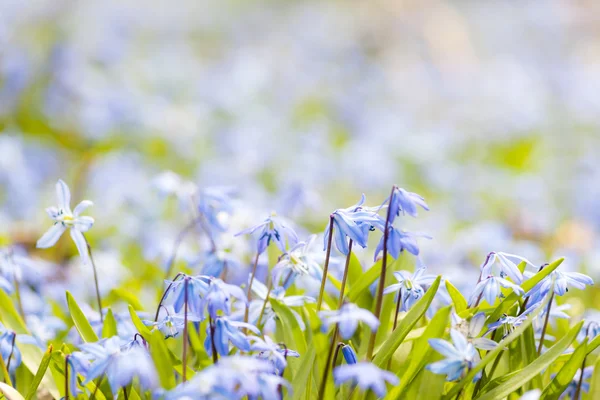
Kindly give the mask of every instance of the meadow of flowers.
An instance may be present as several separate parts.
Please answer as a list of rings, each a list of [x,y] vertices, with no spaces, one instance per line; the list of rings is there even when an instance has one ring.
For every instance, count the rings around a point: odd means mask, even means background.
[[[0,3],[0,399],[25,399],[405,399],[600,399],[600,293],[594,282],[600,279],[600,163],[599,76],[600,11],[594,2],[479,2],[375,0],[372,6],[329,0],[321,2],[190,1],[122,2],[37,0],[34,4],[9,0]]]

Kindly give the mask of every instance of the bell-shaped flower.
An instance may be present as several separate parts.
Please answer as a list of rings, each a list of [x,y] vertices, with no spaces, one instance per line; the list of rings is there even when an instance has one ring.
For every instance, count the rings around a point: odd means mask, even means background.
[[[213,251],[211,250],[204,255],[203,259],[202,274],[206,276],[215,277],[219,277],[222,273],[225,268],[236,270],[241,266],[237,258],[230,253],[222,250],[217,250]]]
[[[360,308],[352,303],[345,303],[339,310],[333,311],[323,311],[319,312],[319,316],[323,324],[321,329],[325,331],[332,325],[338,324],[340,334],[343,339],[348,339],[352,337],[358,326],[359,321],[368,325],[371,331],[375,331],[379,325],[379,320],[370,311]]]
[[[172,281],[167,280],[164,282],[170,285],[165,296],[165,300],[171,299],[175,312],[178,313],[183,309],[186,298],[186,286],[187,290],[188,312],[201,316],[203,307],[202,299],[209,290],[211,278],[203,275],[193,276],[183,274],[179,274],[178,278]]]
[[[510,277],[516,284],[521,284],[523,280],[523,274],[518,267],[518,263],[523,262],[531,266],[535,267],[535,265],[523,257],[516,255],[503,252],[490,252],[481,267],[481,272],[482,276],[492,275],[494,266],[498,268],[500,272],[500,276],[503,278],[506,276]]]
[[[344,343],[341,350],[344,358],[347,364],[355,364],[359,361],[357,361],[357,356],[354,350],[351,345],[345,344]]]
[[[426,368],[432,372],[438,374],[446,374],[448,381],[454,381],[460,379],[469,370],[475,366],[475,364],[479,359],[479,355],[472,343],[470,343],[464,335],[455,329],[451,329],[450,334],[453,343],[440,339],[429,339],[429,344],[438,352],[445,356],[446,359],[427,365]],[[479,375],[474,379],[479,379]]]
[[[390,204],[389,203],[390,225],[394,222],[395,217],[401,214],[407,214],[413,217],[417,217],[417,210],[419,206],[428,212],[429,208],[421,196],[415,193],[406,191],[405,189],[395,186],[392,194]],[[389,199],[389,198],[383,203],[385,204]]]
[[[251,337],[249,338],[252,343],[251,348],[252,351],[258,351],[257,357],[263,359],[270,360],[281,375],[287,366],[287,357],[300,357],[299,353],[286,347],[283,347],[273,341],[270,337],[265,335],[264,340],[258,337]]]
[[[363,194],[360,201],[356,204],[348,208],[335,210],[330,216],[333,220],[333,234],[336,247],[340,253],[347,255],[349,251],[349,247],[347,239],[348,237],[365,249],[367,245],[368,233],[373,230],[375,226],[381,226],[384,222],[377,213],[377,208],[363,206],[366,199],[365,195]],[[324,249],[326,249],[330,232],[330,223],[328,223],[325,230],[324,237]]]
[[[140,346],[123,346],[119,337],[114,336],[94,343],[88,343],[80,345],[81,350],[88,355],[94,360],[90,366],[85,380],[83,383],[84,386],[93,380],[105,374],[112,390],[115,395],[121,388],[129,385],[137,376],[140,386],[145,390],[150,390],[156,388],[158,378],[154,364],[147,350]]]
[[[225,232],[227,228],[227,219],[233,211],[232,196],[234,193],[234,189],[227,187],[209,187],[204,189],[199,193],[198,206],[198,210],[206,219],[210,227],[211,231]]]
[[[476,286],[470,298],[469,304],[472,305],[476,303],[481,295],[489,304],[493,306],[497,298],[503,296],[501,288],[507,288],[512,289],[515,293],[520,294],[524,293],[523,289],[519,286],[514,284],[503,278],[490,275],[480,281]]]
[[[231,315],[231,309],[232,297],[246,304],[247,302],[246,296],[243,290],[239,286],[228,284],[219,279],[212,279],[209,288],[202,300],[202,308],[206,307],[209,315],[214,319],[220,315],[219,311],[225,315]]]
[[[50,207],[46,209],[47,214],[56,222],[37,242],[37,248],[48,248],[54,245],[63,233],[68,229],[81,257],[85,263],[89,263],[90,261],[86,240],[83,233],[89,230],[94,223],[94,218],[86,216],[80,216],[80,213],[93,204],[90,200],[85,200],[81,202],[71,212],[70,204],[71,196],[70,191],[65,182],[59,180],[56,185],[56,192],[58,200],[58,207]]]
[[[209,355],[212,355],[212,340],[214,335],[214,346],[218,354],[222,356],[229,354],[229,341],[237,348],[246,352],[250,351],[251,345],[248,336],[241,332],[239,328],[245,328],[259,335],[260,331],[253,325],[248,323],[233,321],[225,317],[218,317],[213,321],[214,327],[214,333],[211,333],[211,327],[207,326],[206,338],[204,344],[205,349]]]
[[[143,323],[147,326],[152,327],[157,329],[164,335],[165,339],[178,336],[180,332],[183,332],[185,318],[183,314],[175,315],[171,315],[167,313],[163,318],[155,322],[155,321],[144,320]],[[194,313],[189,313],[187,317],[189,322],[200,322],[204,319]]]
[[[365,362],[358,363],[342,365],[335,368],[333,372],[334,380],[336,385],[340,385],[346,382],[350,382],[358,386],[361,391],[371,390],[379,397],[384,397],[387,392],[386,382],[394,386],[399,383],[399,378],[394,374],[388,371],[380,369],[371,363]]]
[[[384,294],[395,293],[401,296],[401,311],[408,311],[412,305],[422,297],[427,287],[432,284],[436,277],[433,275],[426,275],[426,266],[422,265],[413,274],[408,271],[397,271],[393,273],[398,282],[389,286],[384,290]]]
[[[406,231],[397,229],[390,225],[388,228],[389,232],[387,242],[387,248],[388,254],[397,259],[403,251],[407,251],[413,255],[418,256],[420,251],[416,238],[421,237],[431,239],[431,237],[425,234],[408,232]],[[385,235],[382,236],[375,250],[374,259],[376,260],[379,255],[383,250]]]
[[[456,314],[452,315],[453,324],[455,329],[462,333],[475,348],[483,350],[492,350],[497,346],[497,342],[484,337],[479,337],[485,325],[486,317],[485,313],[481,312],[474,315],[468,322],[460,317]]]
[[[86,377],[88,373],[90,365],[90,361],[89,356],[82,352],[74,352],[67,355],[67,365],[69,369],[69,383],[68,381],[69,389],[69,393],[74,397],[83,392],[78,388],[78,375]]]
[[[312,252],[310,252],[310,248],[316,239],[316,235],[312,235],[307,242],[299,242],[289,251],[281,256],[278,262],[272,270],[272,275],[273,281],[276,285],[283,286],[286,290],[293,283],[297,276],[310,276],[316,280],[320,280],[322,276],[322,269],[319,264],[312,256]]]
[[[554,271],[541,280],[535,287],[525,294],[526,297],[530,297],[530,302],[533,304],[542,301],[546,294],[553,290],[555,295],[562,296],[572,287],[582,290],[588,285],[593,285],[594,283],[592,278],[584,274],[576,272],[563,272],[555,269]]]
[[[257,245],[257,253],[262,254],[267,248],[272,240],[280,250],[285,253],[286,251],[286,240],[292,248],[298,241],[297,235],[293,229],[287,225],[285,221],[274,213],[273,213],[259,224],[255,226],[239,232],[234,235],[237,236],[244,234],[257,234],[258,238]]]

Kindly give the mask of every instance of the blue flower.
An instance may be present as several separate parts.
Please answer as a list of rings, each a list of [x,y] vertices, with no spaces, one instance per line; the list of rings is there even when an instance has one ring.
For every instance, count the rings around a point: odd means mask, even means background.
[[[333,225],[336,247],[340,253],[347,255],[349,251],[348,243],[346,238],[348,237],[365,249],[367,242],[368,234],[376,226],[381,226],[383,222],[380,216],[376,214],[376,209],[372,207],[364,207],[365,195],[363,194],[360,201],[356,204],[345,209],[338,209],[333,212],[330,217],[333,218]],[[330,230],[330,225],[328,222],[324,235],[324,249],[326,249]]]
[[[214,346],[218,354],[222,356],[229,354],[229,341],[237,348],[246,352],[250,351],[251,347],[249,339],[246,335],[239,330],[241,328],[246,328],[257,334],[261,333],[254,325],[247,323],[229,320],[227,317],[218,317],[213,321],[214,327]],[[212,355],[212,342],[211,327],[207,325],[206,338],[204,344],[205,349],[209,355]]]
[[[585,392],[589,392],[590,386],[589,379],[593,376],[594,366],[590,366],[583,369],[583,374],[581,369],[578,369],[573,378],[569,383],[567,387],[560,397],[560,399],[568,398],[574,400],[579,400],[581,397],[581,393]],[[575,396],[577,389],[580,380],[583,380],[581,384],[581,392],[579,395],[579,399],[576,399]]]
[[[397,229],[390,225],[388,228],[389,230],[387,248],[388,254],[397,260],[400,255],[400,253],[406,250],[413,255],[418,256],[420,251],[415,237],[423,237],[431,240],[430,236],[420,233],[413,233]],[[376,260],[380,252],[383,251],[383,247],[385,235],[382,236],[375,250],[374,259]]]
[[[67,364],[70,370],[69,373],[69,391],[72,396],[75,396],[83,392],[78,388],[78,381],[77,377],[79,373],[81,375],[85,378],[87,375],[89,370],[90,364],[89,356],[81,352],[74,352],[67,355]]]
[[[564,272],[555,270],[540,281],[535,287],[525,294],[525,297],[530,297],[530,302],[534,304],[542,300],[546,294],[552,290],[556,295],[561,296],[567,292],[570,286],[581,290],[585,289],[586,285],[593,285],[594,283],[592,278],[581,273],[573,272]]]
[[[22,360],[21,353],[17,345],[17,341],[19,343],[38,345],[38,343],[36,339],[28,335],[20,334],[16,334],[15,332],[8,330],[0,323],[0,355],[7,366],[11,374],[15,372],[17,367],[21,364]]]
[[[499,268],[501,277],[509,276],[516,284],[521,284],[523,280],[523,275],[519,269],[517,263],[512,260],[513,259],[520,262],[525,262],[529,265],[534,267],[536,266],[525,258],[517,255],[501,252],[490,252],[481,267],[481,272],[482,276],[492,275],[492,269],[495,265]]]
[[[248,303],[244,291],[239,286],[228,284],[219,279],[213,279],[210,284],[208,291],[202,300],[202,310],[206,306],[209,315],[214,319],[218,316],[220,311],[225,315],[231,315],[231,297],[235,298],[244,303]]]
[[[395,217],[401,214],[407,214],[417,218],[417,209],[419,205],[421,207],[428,212],[429,208],[421,196],[415,193],[406,191],[405,189],[395,186],[392,194],[389,206],[390,220],[390,224],[394,222]],[[386,199],[385,203],[390,199]]]
[[[90,366],[85,380],[83,386],[105,373],[113,393],[117,393],[121,388],[129,385],[136,376],[142,388],[146,390],[155,389],[158,378],[152,359],[146,349],[140,346],[122,346],[120,337],[115,336],[95,343],[88,343],[80,345],[81,350],[88,355],[94,360]]]
[[[438,374],[446,374],[448,381],[454,381],[460,379],[466,372],[474,367],[479,358],[478,354],[473,344],[468,342],[467,338],[461,333],[455,329],[451,329],[450,334],[452,339],[452,343],[441,339],[429,339],[430,346],[446,357],[446,359],[427,365],[426,369]],[[479,379],[479,375],[474,378]]]
[[[489,305],[493,306],[497,297],[504,297],[500,288],[511,288],[515,293],[520,294],[524,293],[523,289],[519,286],[512,283],[504,278],[492,276],[491,275],[481,280],[476,286],[470,298],[469,304],[472,305],[476,303],[481,295],[487,301]]]
[[[166,339],[173,337],[175,337],[183,330],[185,318],[183,315],[171,315],[167,314],[164,318],[156,322],[154,321],[144,320],[143,322],[146,326],[150,326],[158,329],[164,335]],[[194,314],[188,314],[187,318],[189,322],[201,322],[202,318]]]
[[[349,381],[357,385],[363,391],[371,390],[379,397],[385,396],[387,392],[386,382],[394,386],[399,383],[399,378],[394,374],[388,371],[380,369],[371,363],[361,362],[360,363],[341,365],[335,368],[333,372],[335,382],[338,386],[345,382]]]
[[[433,275],[425,275],[426,267],[423,265],[415,271],[414,275],[407,271],[397,271],[393,273],[398,282],[389,286],[384,290],[384,294],[395,293],[401,295],[401,311],[408,311],[412,305],[422,297],[425,291],[426,287],[432,284],[436,277]]]
[[[272,240],[282,252],[286,253],[286,239],[291,248],[297,243],[298,238],[294,230],[286,225],[283,220],[278,217],[273,213],[261,223],[255,226],[234,234],[237,236],[248,233],[253,234],[258,231],[257,250],[258,254],[262,254],[271,242]]]
[[[227,228],[224,220],[233,212],[232,198],[231,197],[234,191],[232,188],[224,187],[208,187],[201,191],[198,200],[198,210],[206,219],[211,229],[220,232],[224,232]]]
[[[204,255],[204,260],[202,270],[202,274],[208,276],[213,277],[217,277],[221,275],[223,271],[226,266],[230,269],[239,269],[240,264],[236,257],[226,251],[220,250],[213,251],[211,250]]]
[[[486,320],[486,316],[484,312],[479,312],[471,318],[469,322],[460,318],[457,314],[453,314],[452,317],[454,328],[462,333],[475,348],[483,350],[492,350],[497,346],[497,342],[483,337],[479,337],[485,325]]]
[[[68,227],[70,230],[70,234],[84,262],[88,264],[90,260],[86,241],[83,233],[89,230],[94,223],[94,218],[80,215],[80,213],[93,204],[90,200],[81,201],[72,212],[70,206],[71,195],[68,186],[60,179],[56,185],[56,189],[58,201],[58,207],[50,207],[45,210],[51,218],[56,221],[52,227],[37,241],[37,248],[48,248],[54,245]]]
[[[197,314],[198,316],[202,316],[202,310],[203,306],[202,299],[205,296],[209,289],[211,278],[203,275],[191,276],[185,274],[181,274],[173,281],[164,281],[170,285],[165,296],[165,300],[170,297],[172,297],[173,307],[176,313],[178,313],[183,309],[185,301],[185,291],[186,283],[187,281],[188,312]]]
[[[527,308],[524,312],[517,316],[511,316],[504,314],[501,318],[494,322],[488,325],[488,332],[490,332],[501,327],[503,328],[505,333],[504,336],[508,335],[510,333],[519,326],[526,320],[528,315],[537,309],[542,303],[537,303]]]
[[[271,338],[265,335],[264,340],[257,337],[249,337],[250,341],[252,341],[251,350],[259,352],[257,356],[259,358],[268,360],[272,363],[281,375],[287,366],[287,357],[300,357],[299,353],[286,347],[282,347],[274,342]]]
[[[354,350],[351,345],[344,344],[342,347],[342,353],[347,364],[356,364],[357,362],[357,356]]]
[[[322,269],[319,264],[312,256],[310,249],[317,236],[312,234],[307,242],[299,242],[289,251],[281,256],[278,262],[272,270],[272,274],[273,282],[277,285],[281,284],[287,290],[298,276],[310,276],[316,280],[320,280],[322,276]]]
[[[373,332],[379,327],[379,321],[370,311],[360,308],[352,303],[345,303],[339,310],[333,311],[322,311],[318,313],[323,323],[322,330],[326,331],[332,325],[338,324],[340,334],[343,339],[348,339],[352,337],[358,326],[359,321],[360,322],[366,323]]]
[[[5,278],[1,275],[0,276],[0,290],[1,290],[8,294],[12,294],[12,293],[14,289],[12,284]]]

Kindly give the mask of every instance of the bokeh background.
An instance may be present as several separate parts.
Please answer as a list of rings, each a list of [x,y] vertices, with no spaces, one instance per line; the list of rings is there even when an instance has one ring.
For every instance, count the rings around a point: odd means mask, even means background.
[[[15,244],[41,258],[35,270],[43,270],[41,261],[69,265],[68,261],[79,262],[73,245],[64,237],[52,251],[36,252],[35,242],[50,224],[43,208],[55,204],[54,183],[61,177],[71,186],[74,202],[90,198],[96,205],[87,213],[97,220],[89,235],[108,287],[118,282],[135,287],[135,274],[161,274],[147,265],[164,263],[175,237],[190,218],[175,201],[165,201],[157,187],[161,173],[169,169],[204,188],[216,185],[234,187],[240,210],[226,240],[227,251],[236,252],[235,228],[259,222],[272,209],[294,221],[300,231],[322,232],[332,209],[350,206],[365,192],[369,205],[380,205],[394,183],[423,195],[432,209],[405,223],[407,229],[431,234],[433,240],[420,240],[423,261],[434,271],[472,282],[489,250],[521,254],[537,264],[565,255],[567,268],[583,270],[600,280],[600,3],[593,1],[287,1],[32,1],[4,0],[0,2],[0,239],[3,245]],[[89,272],[70,266],[72,273],[50,279],[70,279],[86,288],[80,277]],[[196,243],[185,243],[181,262],[194,259]],[[365,264],[372,254],[359,253]]]

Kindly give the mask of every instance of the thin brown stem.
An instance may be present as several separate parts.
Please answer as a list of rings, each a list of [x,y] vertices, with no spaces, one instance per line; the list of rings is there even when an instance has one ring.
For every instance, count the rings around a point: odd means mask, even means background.
[[[271,290],[272,292],[272,280],[269,280],[268,289],[267,293],[262,306],[260,313],[256,322],[257,326],[261,325],[261,321],[263,316],[266,309],[266,306],[269,301]]]
[[[14,332],[12,332],[11,350],[9,355],[7,359],[6,366],[7,370],[9,371],[10,366],[12,357],[14,352],[15,346],[16,337],[16,333]]]
[[[167,287],[162,296],[157,307],[157,309],[155,315],[155,323],[158,319],[158,318],[160,311],[161,306],[164,307],[162,303],[166,297],[170,289],[174,283],[180,276],[185,275],[181,273],[178,273]]]
[[[124,385],[122,388],[122,389],[124,397],[124,400],[128,400],[128,396],[127,389]]]
[[[388,207],[387,210],[384,235],[383,240],[383,254],[380,277],[378,285],[375,310],[374,315],[378,320],[380,317],[383,300],[383,293],[385,285],[385,279],[387,271],[387,260],[388,248],[387,244],[389,235],[391,207]],[[366,358],[367,362],[372,359],[377,335],[377,330],[373,330],[370,336]],[[396,188],[397,187],[393,186],[389,198],[389,204],[391,204],[392,197]]]
[[[182,362],[182,378],[183,382],[186,382],[187,366],[187,358],[188,336],[188,289],[189,279],[187,276],[184,280],[184,316],[183,339]]]
[[[350,261],[352,252],[353,241],[351,238],[349,241],[349,247],[348,254],[346,258],[345,266],[341,285],[338,304],[338,309],[342,307],[343,302],[345,294],[345,288],[348,274],[349,266]]]
[[[398,292],[395,311],[393,324],[393,328],[392,332],[394,332],[397,326],[398,316],[400,308],[402,301],[402,288],[400,288]],[[392,361],[392,357],[390,357],[389,361],[388,359],[387,369],[390,370]]]
[[[248,286],[246,295],[248,303],[246,305],[244,317],[244,322],[248,323],[249,311],[249,307],[251,295],[251,291],[256,272],[259,258],[260,254],[257,252],[254,262],[251,277]]]
[[[215,364],[217,364],[218,360],[218,356],[215,344],[214,336],[215,334],[215,327],[213,322],[212,317],[209,316],[209,323],[211,339],[211,346],[213,362]]]
[[[99,287],[99,282],[98,278],[97,269],[94,261],[93,254],[91,246],[84,234],[84,239],[85,239],[90,259],[93,271],[96,295],[101,322],[103,323],[104,319],[103,318],[103,312],[100,292]]]
[[[549,320],[552,303],[554,295],[554,292],[553,287],[551,290],[550,299],[547,306],[545,319],[541,334],[540,341],[537,352],[539,357],[541,353],[547,328]]]
[[[332,244],[333,233],[334,225],[333,227],[334,221],[334,215],[330,215],[329,230],[328,241],[325,261],[323,271],[320,290],[317,305],[317,311],[320,311],[321,309],[327,276]]]

